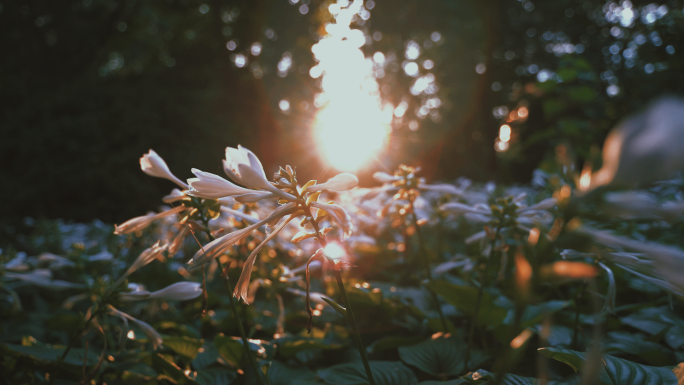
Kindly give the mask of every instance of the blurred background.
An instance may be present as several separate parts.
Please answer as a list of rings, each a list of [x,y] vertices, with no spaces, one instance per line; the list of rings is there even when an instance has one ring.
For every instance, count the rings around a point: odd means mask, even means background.
[[[323,180],[339,171],[356,172],[367,186],[374,171],[392,171],[400,162],[421,167],[427,180],[453,180],[464,175],[477,181],[530,182],[535,168],[555,168],[555,158],[571,156],[579,168],[587,159],[599,168],[600,147],[610,127],[657,96],[684,91],[684,4],[678,1],[494,0],[368,0],[364,1],[328,0],[70,0],[0,0],[0,176],[2,180],[0,222],[15,223],[27,217],[118,223],[156,207],[173,186],[168,181],[150,178],[140,171],[138,159],[151,148],[163,157],[177,176],[188,179],[192,167],[219,174],[225,147],[241,144],[257,153],[269,174],[280,165],[292,164],[304,178]]]

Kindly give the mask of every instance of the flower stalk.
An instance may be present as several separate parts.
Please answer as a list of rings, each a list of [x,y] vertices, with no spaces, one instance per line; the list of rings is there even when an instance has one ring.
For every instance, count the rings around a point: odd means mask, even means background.
[[[368,379],[370,385],[375,385],[373,376],[363,343],[361,339],[357,324],[353,312],[341,275],[341,269],[334,267],[333,270],[338,287],[342,296],[343,302],[346,309],[347,319],[352,328],[355,339]],[[324,235],[320,235],[318,224],[313,219],[309,221],[317,235],[316,237],[321,246],[325,249],[327,242]],[[305,211],[308,218],[312,218],[309,207],[306,207]]]
[[[410,193],[409,200],[409,205],[412,224],[415,228],[416,233],[418,240],[422,263],[426,273],[426,277],[428,281],[432,282],[432,276],[429,264],[428,255],[422,235],[419,226],[417,217],[415,213],[414,203],[415,197]],[[437,306],[438,311],[442,325],[443,331],[444,333],[448,333],[449,331],[447,322],[442,310],[438,297],[432,290],[428,290]]]
[[[231,310],[237,322],[239,332],[243,345],[244,349],[256,378],[259,385],[263,385],[262,377],[258,368],[255,357],[251,354],[249,342],[237,309],[236,300],[233,295],[233,289],[228,274],[229,265],[224,266],[220,259],[221,258],[215,258],[218,264],[221,272],[221,276],[225,287],[229,294],[229,301],[231,306]],[[202,209],[201,214],[201,219],[204,224],[205,232],[210,240],[214,242],[215,238],[209,229],[208,220]]]

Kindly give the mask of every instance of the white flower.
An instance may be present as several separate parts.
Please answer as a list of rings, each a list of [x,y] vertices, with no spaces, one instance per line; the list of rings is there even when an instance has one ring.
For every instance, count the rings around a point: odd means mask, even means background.
[[[168,216],[173,215],[188,209],[188,207],[182,206],[178,206],[174,208],[157,214],[151,213],[147,215],[134,218],[127,221],[120,225],[116,226],[114,233],[118,235],[126,234],[138,231],[143,229],[149,226],[153,222],[157,220]]]
[[[174,188],[170,194],[163,197],[162,200],[163,202],[168,204],[181,200],[186,197],[186,195],[178,189]]]
[[[444,194],[461,195],[463,194],[464,190],[453,185],[449,184],[420,184],[417,188],[424,190],[432,191]]]
[[[122,293],[120,298],[124,301],[130,301],[150,299],[157,299],[183,301],[196,298],[202,294],[201,283],[183,281],[185,282],[177,282],[162,289],[151,293],[145,290],[137,290],[130,293]],[[135,285],[134,288],[138,288]]]
[[[256,229],[261,226],[274,220],[279,219],[288,214],[296,207],[296,203],[292,202],[278,208],[268,217],[245,228],[228,234],[214,240],[198,251],[188,263],[191,266],[187,269],[191,270],[205,263],[209,262],[215,258],[223,254],[239,241],[252,233]]]
[[[655,102],[645,111],[637,115],[630,117],[613,129],[606,139],[603,150],[603,167],[591,177],[590,189],[607,184],[616,187],[631,187],[669,178],[684,167],[684,101],[676,98],[664,98]]]
[[[326,211],[331,218],[343,231],[344,237],[348,237],[352,234],[353,227],[350,216],[347,213],[341,206],[334,204],[329,204],[313,201],[309,204],[313,207]]]
[[[251,189],[263,190],[271,192],[283,198],[294,201],[295,197],[278,189],[270,183],[258,158],[249,150],[239,145],[237,149],[229,147],[226,148],[226,158],[223,162],[224,170],[229,177],[235,181]]]
[[[184,189],[188,188],[187,184],[186,184],[170,172],[169,168],[163,159],[154,151],[151,148],[148,153],[143,155],[140,159],[140,163],[142,171],[151,176],[155,177],[164,178],[172,181]]]
[[[167,249],[167,245],[160,246],[160,241],[157,241],[154,245],[148,248],[141,253],[136,259],[131,266],[112,286],[112,288],[118,287],[127,277],[138,269],[150,263],[159,255],[165,250]]]
[[[248,299],[249,297],[249,286],[251,277],[251,273],[258,253],[263,247],[267,243],[281,231],[294,217],[286,217],[278,227],[277,227],[256,247],[245,261],[241,275],[236,285],[233,293],[234,297],[243,299],[245,303],[249,303]]]
[[[324,190],[337,191],[337,192],[349,190],[356,186],[359,182],[357,177],[353,174],[349,173],[342,173],[335,176],[324,183],[319,185],[314,185],[307,188],[305,192],[315,192]]]
[[[53,280],[51,271],[47,269],[38,269],[27,273],[23,273],[5,272],[4,278],[19,280],[29,284],[53,290],[60,290],[73,288],[74,289],[81,289],[85,287],[83,285],[60,280]]]
[[[397,181],[403,178],[400,177],[391,175],[385,172],[377,172],[373,174],[373,178],[377,181],[384,184],[385,183],[389,183]]]
[[[111,305],[108,305],[108,314],[120,317],[125,324],[128,330],[128,320],[129,320],[135,323],[152,343],[155,350],[161,346],[163,342],[161,335],[151,326],[145,322],[137,319],[125,313],[118,310]],[[122,331],[125,336],[126,330]]]
[[[225,197],[250,193],[254,192],[254,191],[238,186],[217,175],[192,168],[192,173],[198,177],[187,179],[191,189],[186,192],[190,195],[202,198],[211,199],[216,199]]]
[[[653,270],[669,284],[669,290],[681,296],[684,296],[684,277],[681,275],[684,270],[684,251],[676,247],[659,244],[658,243],[637,241],[617,236],[610,233],[583,226],[577,230],[591,237],[599,243],[606,245],[610,247],[623,248],[642,253],[653,262]],[[639,274],[622,266],[621,266],[632,273]]]

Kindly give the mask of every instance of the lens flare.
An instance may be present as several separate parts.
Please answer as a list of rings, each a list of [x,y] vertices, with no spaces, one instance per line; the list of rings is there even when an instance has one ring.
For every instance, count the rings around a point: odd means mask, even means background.
[[[365,44],[368,37],[360,30],[350,28],[353,16],[363,10],[363,1],[356,0],[352,3],[339,1],[335,6],[331,6],[328,10],[337,22],[326,25],[327,35],[311,48],[318,63],[310,71],[310,75],[315,78],[321,77],[322,93],[316,96],[314,104],[320,108],[314,120],[314,134],[321,154],[332,167],[344,171],[354,171],[366,164],[385,145],[389,132],[393,108],[383,108],[378,85],[373,72],[374,59],[366,58],[360,48]],[[381,56],[376,53],[374,57],[379,61]]]

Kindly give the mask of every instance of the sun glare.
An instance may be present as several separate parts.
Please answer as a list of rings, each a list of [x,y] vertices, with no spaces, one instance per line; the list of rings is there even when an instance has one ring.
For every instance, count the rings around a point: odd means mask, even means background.
[[[390,130],[393,108],[383,108],[378,85],[373,72],[373,59],[365,57],[360,48],[365,44],[367,38],[362,31],[350,28],[353,16],[363,14],[369,18],[369,12],[363,9],[363,1],[355,0],[350,5],[348,1],[339,1],[328,8],[337,22],[326,25],[327,35],[311,48],[318,63],[311,69],[310,75],[315,78],[321,77],[321,86],[324,92],[317,95],[314,104],[320,108],[314,120],[314,134],[320,152],[331,166],[341,171],[353,171],[360,168],[373,158],[375,154],[383,148]]]

